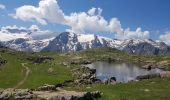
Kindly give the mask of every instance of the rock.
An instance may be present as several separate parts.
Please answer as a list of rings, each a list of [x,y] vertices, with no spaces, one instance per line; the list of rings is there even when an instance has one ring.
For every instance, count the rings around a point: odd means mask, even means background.
[[[1,58],[0,59],[0,66],[7,63],[7,61]]]
[[[40,55],[37,57],[31,57],[26,59],[34,62],[32,63],[38,63],[39,64],[44,62],[48,62],[52,60],[53,60],[55,59],[47,56],[40,56]]]
[[[109,79],[105,81],[105,84],[110,84],[115,85],[116,83],[116,78],[114,77],[113,77],[109,78]]]
[[[80,92],[70,91],[62,90],[58,92],[42,92],[44,91],[40,92],[42,91],[35,92],[33,93],[37,94],[37,97],[42,98],[40,99],[53,100],[95,100],[101,97],[102,93],[100,91],[88,92]]]
[[[4,92],[1,91],[0,98],[0,100],[6,100],[10,99],[11,95],[12,97],[12,92],[7,90],[2,91]]]
[[[52,73],[54,71],[53,68],[49,68],[48,71],[48,73]]]
[[[70,64],[77,64],[75,65],[79,64],[79,61],[71,61]]]
[[[14,100],[12,99],[17,100],[28,100],[33,99],[34,95],[33,95],[32,91],[31,91],[27,89],[8,89],[1,91],[0,96],[0,100],[10,100],[8,99]]]
[[[168,66],[170,65],[170,62],[165,60],[165,61],[158,62],[157,64],[156,64],[158,68],[163,69]]]
[[[62,65],[67,66],[68,66],[67,62],[63,62]]]
[[[32,91],[31,91],[27,89],[19,89],[21,90],[16,90],[14,93],[14,99],[20,100],[24,100],[22,99],[27,100],[33,99],[34,95],[33,95]]]
[[[164,71],[160,73],[161,78],[170,77],[170,71]]]
[[[80,63],[82,64],[86,64],[85,65],[93,63],[92,62],[88,60],[84,60]]]
[[[88,60],[74,60],[69,63],[72,64],[79,65],[77,64],[85,65],[93,63],[92,62]]]
[[[91,92],[92,97],[97,98],[98,98],[102,96],[102,92],[98,91],[93,91],[95,92]]]
[[[150,64],[147,64],[141,67],[144,69],[151,70],[153,65],[154,64],[148,63]]]
[[[53,85],[44,84],[44,85],[38,88],[37,90],[40,91],[56,91],[56,87],[57,86]]]
[[[83,66],[77,69],[73,70],[73,73],[76,78],[76,80],[74,80],[74,84],[79,85],[88,84],[92,84],[101,83],[101,80],[97,79],[96,76],[96,69],[91,69],[87,67]]]
[[[136,79],[139,80],[150,79],[160,77],[160,74],[158,72],[157,74],[153,74],[145,75],[137,76]]]

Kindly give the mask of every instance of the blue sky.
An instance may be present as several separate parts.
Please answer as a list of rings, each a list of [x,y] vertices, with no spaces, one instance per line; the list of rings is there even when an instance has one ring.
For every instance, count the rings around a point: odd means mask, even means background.
[[[166,32],[170,30],[170,0],[58,0],[58,4],[60,8],[67,15],[68,15],[73,12],[86,12],[93,7],[97,8],[101,8],[103,10],[101,15],[108,21],[112,18],[118,18],[118,19],[121,23],[122,28],[129,28],[135,32],[136,28],[141,27],[144,32],[146,30],[150,32],[150,38],[154,39],[158,39],[160,34],[164,34]],[[13,25],[28,27],[34,24],[44,29],[46,29],[59,32],[65,31],[65,29],[70,27],[70,26],[58,24],[59,23],[49,23],[46,25],[42,25],[39,23],[35,21],[34,22],[19,20],[21,19],[15,19],[8,15],[14,13],[17,8],[26,5],[31,5],[37,7],[39,2],[39,0],[0,0],[0,4],[2,4],[6,6],[5,10],[0,9],[0,27],[4,26]],[[95,34],[99,34],[101,35],[110,37],[114,35],[109,32],[95,32]]]

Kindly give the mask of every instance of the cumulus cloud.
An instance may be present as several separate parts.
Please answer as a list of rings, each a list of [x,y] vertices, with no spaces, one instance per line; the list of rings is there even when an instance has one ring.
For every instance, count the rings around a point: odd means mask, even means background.
[[[56,0],[42,0],[39,2],[39,6],[38,7],[27,5],[25,5],[16,9],[16,14],[13,15],[14,18],[23,20],[24,21],[36,21],[44,25],[48,24],[47,23],[46,21],[48,21],[52,23],[60,23],[60,24],[64,22],[64,14],[58,5]]]
[[[71,13],[69,16],[65,16],[66,22],[67,20],[66,24],[72,28],[70,29],[76,32],[85,33],[87,31],[96,32],[107,31],[108,23],[100,14],[100,12],[101,14],[100,9],[95,9],[92,13],[90,10],[94,9],[93,8],[88,11],[88,12],[90,11],[90,14],[89,14],[85,12],[75,13]]]
[[[5,5],[1,4],[0,5],[0,9],[6,9]]]
[[[165,34],[161,35],[160,35],[159,39],[169,45],[170,45],[170,32],[165,32]]]
[[[64,13],[58,4],[58,1],[54,0],[42,0],[38,3],[40,4],[36,7],[36,6],[27,5],[20,7],[16,9],[16,12],[13,16],[14,18],[23,20],[24,21],[37,21],[37,22],[42,24],[45,25],[48,23],[54,23],[64,25],[66,25],[70,27],[67,31],[70,31],[78,33],[95,32],[110,32],[116,34],[116,38],[135,38],[144,39],[149,38],[149,32],[147,31],[142,31],[142,29],[141,28],[137,28],[136,31],[131,31],[128,27],[127,29],[123,29],[119,20],[117,19],[119,18],[111,18],[111,20],[106,20],[102,15],[102,11],[104,11],[100,8],[94,8],[94,7],[90,9],[86,12],[73,12],[68,15],[64,14]]]
[[[141,31],[143,30],[139,27],[135,30],[137,31],[131,31],[130,28],[125,29],[123,32],[124,33],[118,34],[116,34],[117,39],[118,38],[125,39],[148,39],[150,35],[149,31]]]

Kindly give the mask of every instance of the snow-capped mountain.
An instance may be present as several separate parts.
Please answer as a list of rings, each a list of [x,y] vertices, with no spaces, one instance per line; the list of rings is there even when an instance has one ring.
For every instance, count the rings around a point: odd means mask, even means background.
[[[7,27],[1,28],[0,33],[0,44],[3,46],[7,47],[20,51],[31,51],[38,52],[40,51],[49,44],[49,40],[50,42],[53,38],[54,40],[54,36],[51,35],[56,35],[52,32],[48,31],[42,31],[37,28],[38,29],[33,29],[19,28],[15,26],[11,27]],[[44,36],[45,38],[42,37]]]
[[[122,50],[126,52],[131,54],[150,55],[155,55],[166,54],[170,54],[170,47],[165,44],[164,42],[160,42],[154,41],[150,39],[145,39],[147,40],[128,40],[126,45]]]
[[[113,39],[103,37],[95,35],[90,35],[92,34],[87,35],[83,34],[78,34],[66,32],[63,32],[50,42],[48,46],[43,49],[42,51],[47,51],[64,52],[69,52],[78,51],[90,48],[91,48],[110,47],[120,49],[118,50],[124,51],[128,53],[135,54],[144,54],[149,55],[166,54],[170,54],[170,47],[165,44],[166,43],[154,41],[150,39],[141,40],[139,39],[127,39],[123,40]]]
[[[69,32],[64,32],[60,34],[48,31],[42,31],[38,29],[10,28],[0,29],[0,36],[1,34],[0,40],[0,44],[7,47],[18,50],[19,51],[33,51],[35,52],[44,51],[63,52],[61,53],[68,52],[73,52],[92,48],[109,47],[115,48],[128,53],[133,54],[142,54],[151,55],[166,54],[170,54],[170,47],[165,44],[164,42],[154,41],[150,39],[144,39],[146,40],[138,39],[126,39],[122,40],[118,39],[113,39],[99,36],[91,34],[80,34]]]
[[[7,47],[20,51],[24,51],[31,52],[32,51],[37,52],[41,51],[44,47],[48,46],[50,39],[44,40],[32,40],[20,38],[16,39],[8,41],[2,42],[3,46]]]
[[[86,49],[91,48],[103,47],[110,46],[110,41],[112,41],[111,39],[103,38],[104,37],[99,37],[95,35],[91,35],[90,33],[90,35],[78,34],[66,32],[64,32],[62,33],[55,38],[55,39],[50,42],[48,46],[43,49],[43,51],[48,51],[65,52],[78,51]]]

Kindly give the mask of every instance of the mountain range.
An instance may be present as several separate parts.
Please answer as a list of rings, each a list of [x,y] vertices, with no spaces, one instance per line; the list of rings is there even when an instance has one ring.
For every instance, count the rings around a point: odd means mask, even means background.
[[[87,49],[94,48],[108,47],[115,48],[122,51],[126,52],[130,54],[147,55],[159,55],[170,54],[170,46],[167,45],[163,42],[158,41],[154,41],[150,39],[142,39],[144,40],[138,39],[122,39],[124,40],[117,39],[113,39],[95,35],[91,34],[80,34],[69,32],[65,32],[55,35],[57,36],[52,36],[48,38],[42,39],[32,38],[31,35],[36,33],[40,31],[36,30],[33,30],[17,29],[7,29],[4,31],[1,30],[1,33],[4,32],[6,36],[7,35],[12,34],[14,38],[13,38],[2,40],[2,37],[0,41],[1,46],[9,47],[10,48],[20,51],[25,51],[29,52],[34,51],[32,52],[48,51],[64,53],[69,52],[73,52]],[[47,34],[51,34],[53,33],[49,33]]]

